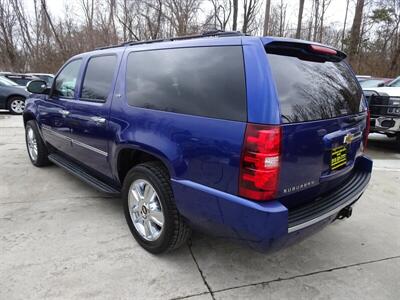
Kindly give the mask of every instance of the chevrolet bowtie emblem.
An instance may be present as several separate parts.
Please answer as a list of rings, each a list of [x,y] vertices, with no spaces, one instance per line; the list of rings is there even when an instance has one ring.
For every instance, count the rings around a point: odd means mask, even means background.
[[[344,138],[343,143],[346,144],[351,144],[352,140],[353,142],[354,136],[352,133],[349,133],[345,135]]]

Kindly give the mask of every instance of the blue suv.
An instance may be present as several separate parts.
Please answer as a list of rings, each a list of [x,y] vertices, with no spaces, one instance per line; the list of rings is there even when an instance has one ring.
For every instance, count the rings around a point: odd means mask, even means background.
[[[187,240],[193,228],[245,243],[258,250],[276,249],[302,238],[338,218],[350,217],[354,203],[361,197],[370,179],[372,161],[364,155],[369,125],[366,103],[359,85],[342,52],[323,45],[304,41],[278,38],[245,36],[238,33],[215,32],[201,35],[150,41],[125,43],[74,56],[58,72],[51,87],[39,80],[30,82],[28,89],[33,95],[27,101],[23,117],[26,131],[27,150],[34,166],[41,167],[51,162],[65,169],[103,192],[121,196],[128,225],[136,241],[149,252],[158,253],[177,248]]]

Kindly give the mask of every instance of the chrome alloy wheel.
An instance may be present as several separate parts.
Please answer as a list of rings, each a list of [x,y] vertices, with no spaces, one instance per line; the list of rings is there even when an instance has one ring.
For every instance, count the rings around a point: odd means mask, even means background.
[[[32,128],[28,126],[27,131],[27,141],[28,151],[30,156],[33,161],[36,161],[38,156],[38,152],[37,141],[35,134]]]
[[[130,217],[138,233],[147,241],[154,241],[158,239],[162,232],[164,223],[164,215],[162,206],[158,195],[154,188],[148,181],[141,179],[136,179],[131,185],[129,189],[128,202]]]
[[[10,107],[13,112],[17,114],[22,114],[24,110],[25,106],[25,101],[21,99],[16,99],[11,102]]]

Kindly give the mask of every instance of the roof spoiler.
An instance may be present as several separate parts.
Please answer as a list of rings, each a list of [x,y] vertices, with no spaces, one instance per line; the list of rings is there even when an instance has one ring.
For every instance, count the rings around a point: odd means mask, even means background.
[[[338,50],[331,47],[320,44],[314,43],[299,42],[279,41],[273,41],[265,45],[266,53],[290,56],[296,57],[303,60],[316,61],[324,62],[325,61],[331,61],[338,62],[346,58],[346,54]]]

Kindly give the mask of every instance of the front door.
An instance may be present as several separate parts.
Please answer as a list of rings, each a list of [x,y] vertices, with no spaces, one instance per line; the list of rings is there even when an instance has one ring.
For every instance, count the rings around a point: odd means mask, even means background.
[[[111,171],[108,162],[108,142],[110,139],[110,134],[108,121],[112,92],[113,82],[116,75],[117,57],[115,54],[105,55],[92,57],[88,60],[79,95],[77,101],[70,102],[67,108],[69,112],[68,116],[70,129],[70,135],[72,139],[72,148],[70,154],[73,158],[83,163],[90,168],[107,176],[111,176]]]
[[[69,112],[67,108],[69,102],[74,100],[76,96],[76,85],[82,63],[82,59],[77,59],[69,62],[64,66],[55,79],[51,94],[44,100],[39,102],[38,108],[39,116],[39,124],[45,139],[48,143],[61,152],[68,154],[71,149],[71,143],[69,121]]]

